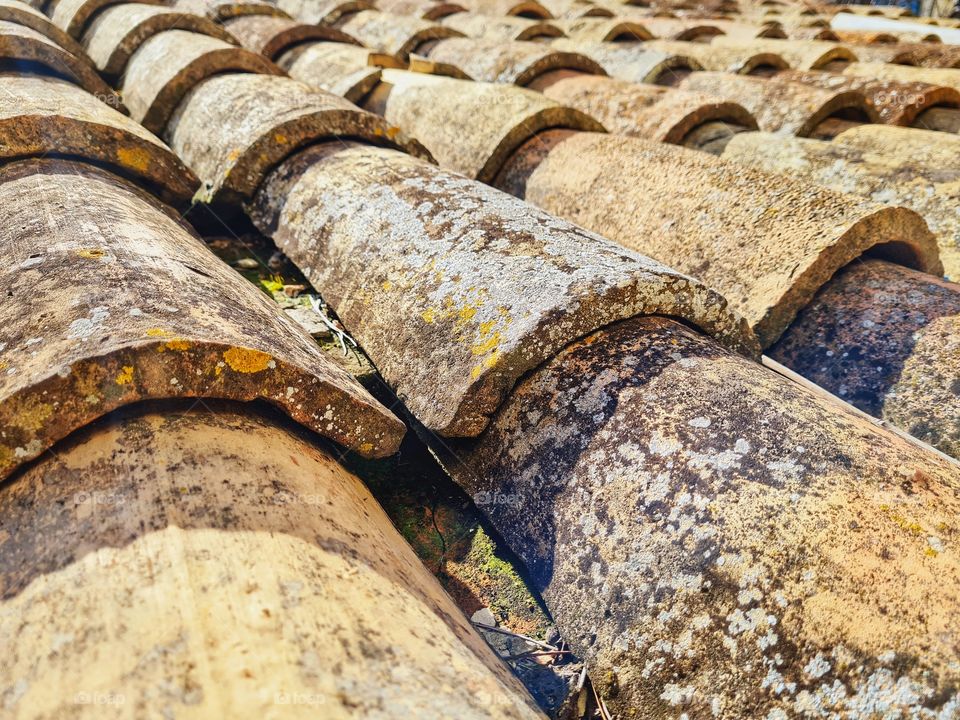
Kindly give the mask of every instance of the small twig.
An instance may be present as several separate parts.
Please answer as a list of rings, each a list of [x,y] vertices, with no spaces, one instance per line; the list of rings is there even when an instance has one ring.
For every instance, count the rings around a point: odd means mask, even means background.
[[[603,701],[600,697],[592,683],[591,684],[591,689],[595,700],[597,704],[597,707],[600,712],[602,720],[611,720],[611,717]]]
[[[473,625],[481,629],[506,635],[522,639],[543,649],[553,651],[559,651],[557,647],[530,637],[507,630],[495,626],[491,626],[481,622],[471,621]]]
[[[545,656],[555,656],[572,653],[568,650],[547,650],[535,651],[531,650],[520,653],[516,655],[501,657],[505,661],[511,661],[529,658]]]
[[[344,358],[348,356],[347,341],[351,344],[355,350],[359,345],[347,334],[345,330],[338,326],[328,317],[324,311],[325,305],[321,299],[317,296],[311,294],[309,301],[312,308],[319,316],[324,325],[331,330],[331,332],[338,341],[343,351]]]
[[[584,686],[587,676],[587,668],[586,663],[584,663],[577,682],[576,689],[577,693],[581,692]]]

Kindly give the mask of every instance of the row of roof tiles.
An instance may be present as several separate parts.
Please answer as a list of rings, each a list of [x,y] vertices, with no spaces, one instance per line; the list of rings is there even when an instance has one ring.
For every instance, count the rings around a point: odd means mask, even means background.
[[[956,702],[948,629],[957,613],[952,528],[958,476],[956,465],[760,368],[750,357],[763,347],[823,324],[794,318],[821,303],[820,319],[863,313],[852,301],[828,301],[869,281],[854,273],[834,274],[873,246],[887,258],[866,263],[876,287],[898,278],[897,297],[915,295],[932,308],[957,296],[954,286],[916,272],[940,272],[937,248],[921,217],[643,138],[603,134],[599,121],[552,101],[545,95],[510,85],[518,79],[534,86],[547,70],[597,71],[598,60],[574,68],[543,65],[531,77],[470,74],[488,84],[389,69],[374,77],[365,96],[346,80],[368,71],[369,53],[347,43],[321,79],[352,93],[368,110],[254,64],[226,38],[212,37],[198,20],[197,31],[164,30],[141,40],[121,72],[141,79],[123,95],[134,119],[152,119],[170,149],[117,113],[57,79],[8,76],[45,89],[10,102],[14,121],[34,116],[31,105],[53,93],[58,136],[27,128],[11,159],[47,150],[103,165],[175,201],[193,178],[175,167],[174,151],[203,182],[200,199],[246,207],[251,219],[291,257],[324,295],[425,430],[477,440],[432,440],[456,479],[471,490],[510,491],[524,501],[490,508],[489,516],[525,563],[566,637],[588,661],[608,703],[618,712],[711,712],[736,716],[745,703],[765,711],[819,708],[855,713],[877,706],[949,716]],[[367,454],[389,452],[396,421],[340,375],[321,415],[305,408],[279,351],[250,341],[297,335],[290,327],[243,329],[225,341],[208,338],[210,329],[178,326],[161,348],[137,319],[124,348],[150,348],[152,363],[136,355],[84,388],[124,386],[127,370],[143,397],[178,397],[181,371],[229,378],[233,391],[198,383],[186,395],[269,399],[309,426]],[[81,178],[73,196],[95,198],[97,183],[133,189],[100,170],[39,162],[8,165],[18,178],[0,186],[15,194],[20,176],[44,189],[47,176]],[[717,290],[469,178],[484,180],[708,281]],[[58,358],[69,357],[114,316],[75,317]],[[112,406],[93,391],[93,412],[63,415],[58,432],[31,446],[37,451]],[[438,51],[454,39],[429,39],[428,61],[459,68],[475,57]],[[508,702],[468,710],[482,716],[521,716],[525,702],[512,693]],[[121,272],[146,266],[122,255],[145,239],[122,242],[115,253],[78,253],[118,262]],[[929,365],[951,377],[949,323]],[[401,23],[377,18],[382,51],[406,31]],[[237,287],[222,314],[234,321],[254,303]],[[318,358],[291,361],[314,384],[329,371]],[[23,429],[49,395],[14,412],[8,426]],[[55,202],[69,217],[117,202],[111,195],[90,205]],[[843,325],[853,344],[890,339]],[[167,394],[140,378],[140,373],[178,380]],[[221,284],[220,276],[197,260],[182,265]],[[794,688],[784,696],[766,682],[772,671]],[[118,226],[142,229],[145,209]],[[918,398],[929,399],[936,384],[923,377]],[[60,132],[89,139],[59,148]],[[154,254],[175,257],[185,251],[179,242]],[[905,563],[916,570],[914,583],[900,582]],[[811,601],[824,593],[839,600],[828,608]],[[903,320],[926,328],[930,312]],[[703,618],[692,630],[670,618]],[[846,562],[851,544],[859,549],[858,563]],[[879,630],[873,609],[887,607]],[[222,3],[206,15],[223,21]],[[91,105],[110,122],[87,117]],[[892,466],[906,479],[890,485]],[[896,693],[906,683],[916,701]],[[914,615],[920,595],[928,612]],[[329,47],[340,38],[314,38]]]

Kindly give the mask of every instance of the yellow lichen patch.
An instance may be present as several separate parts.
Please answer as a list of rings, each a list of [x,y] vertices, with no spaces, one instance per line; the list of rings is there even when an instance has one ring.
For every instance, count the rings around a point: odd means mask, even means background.
[[[887,505],[881,505],[880,508],[890,519],[902,529],[916,536],[923,534],[923,527],[914,521],[910,521],[896,512]]]
[[[274,138],[275,142],[279,144],[286,144],[288,140],[287,136],[281,133],[275,133]]]
[[[166,350],[181,352],[188,350],[192,347],[192,343],[187,340],[179,338],[175,338],[158,347],[158,351],[162,352]]]
[[[226,362],[234,371],[242,373],[253,373],[260,372],[268,368],[272,360],[272,356],[264,352],[247,348],[230,348],[223,353],[223,357]]]
[[[391,126],[386,130],[386,135],[390,140],[394,140],[400,132],[400,128],[395,126]]]
[[[136,148],[120,148],[117,152],[118,160],[124,165],[133,168],[140,172],[144,172],[149,169],[151,162],[151,158],[149,153],[142,149]]]
[[[933,548],[928,546],[924,551],[925,555],[932,558],[937,557],[939,553]]]
[[[392,289],[393,285],[391,281],[387,280],[382,283],[382,287],[384,291],[388,291]]]
[[[487,339],[474,345],[471,350],[474,355],[482,355],[494,350],[499,344],[501,340],[501,335],[499,331],[496,331],[489,335]]]
[[[359,451],[362,453],[367,453],[371,451],[374,447],[372,443],[368,442],[363,442],[359,447]]]
[[[77,256],[87,259],[100,259],[104,257],[106,253],[102,249],[96,248],[83,248],[76,251]]]
[[[133,366],[123,366],[120,372],[115,376],[115,383],[118,385],[123,385],[130,384],[133,380],[133,374],[134,370]]]
[[[34,397],[28,397],[19,400],[12,415],[12,424],[30,433],[34,433],[41,429],[53,413],[53,406]]]
[[[164,337],[173,334],[169,331],[161,328],[151,328],[146,331],[146,335],[150,337]]]
[[[426,323],[433,323],[435,319],[435,311],[431,308],[429,308],[420,315]]]
[[[477,309],[475,306],[467,305],[460,309],[458,314],[460,319],[464,321],[467,321],[471,319],[476,315]]]

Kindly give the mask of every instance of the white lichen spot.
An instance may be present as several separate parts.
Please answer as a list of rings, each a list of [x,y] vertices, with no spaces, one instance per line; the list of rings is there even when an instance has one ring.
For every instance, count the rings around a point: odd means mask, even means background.
[[[831,670],[831,666],[829,662],[821,653],[818,653],[814,658],[810,660],[804,668],[804,673],[813,679],[818,679]]]
[[[670,704],[674,706],[684,705],[690,702],[694,694],[695,690],[693,686],[682,686],[668,682],[664,687],[664,689],[660,696],[660,698],[666,701]]]
[[[688,421],[688,425],[694,427],[703,429],[710,427],[712,421],[708,418],[703,416],[698,416]]]
[[[89,317],[76,319],[70,325],[67,337],[70,339],[78,339],[85,340],[100,328],[103,322],[109,315],[109,310],[104,306],[91,309]]]

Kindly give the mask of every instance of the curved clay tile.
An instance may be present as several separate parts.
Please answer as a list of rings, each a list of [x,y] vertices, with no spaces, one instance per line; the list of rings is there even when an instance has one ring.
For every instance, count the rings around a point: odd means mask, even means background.
[[[613,18],[617,13],[605,6],[582,0],[539,0],[541,5],[547,9],[553,18],[574,19],[585,17],[600,17]]]
[[[381,69],[371,64],[371,52],[365,48],[355,45],[346,45],[339,43],[326,42],[301,45],[292,49],[278,59],[278,64],[296,80],[357,103],[374,89],[381,79]]]
[[[960,90],[960,69],[913,67],[884,63],[864,63],[859,62],[850,64],[842,71],[846,75],[870,78],[877,80],[905,82],[919,82],[948,87]]]
[[[728,20],[716,19],[709,21],[711,25],[720,29],[725,36],[732,39],[749,40],[760,38],[768,38],[785,39],[787,36],[782,26],[777,23],[771,23],[760,25]]]
[[[757,129],[757,121],[743,106],[731,101],[726,101],[708,94],[640,84],[609,77],[585,75],[558,80],[542,90],[547,97],[564,106],[575,108],[601,122],[608,131],[680,145],[692,131],[708,122],[722,122],[749,129]]]
[[[647,49],[647,43],[585,43],[564,39],[552,42],[552,47],[563,51],[585,55],[598,64],[608,75],[629,81],[641,83],[655,83],[674,72],[683,73],[703,69],[699,62],[687,56]]]
[[[839,36],[828,27],[812,27],[810,28],[796,28],[789,31],[789,39],[793,40],[808,41],[817,41],[840,42]]]
[[[574,109],[563,107],[536,92],[512,86],[469,81],[396,70],[385,70],[382,75],[388,94],[380,112],[390,124],[400,127],[414,137],[427,139],[425,145],[436,148],[440,155],[435,157],[442,166],[483,182],[490,182],[516,148],[544,129],[557,127],[601,132],[605,129],[599,122]]]
[[[749,75],[759,70],[786,69],[789,65],[782,57],[773,53],[748,53],[736,48],[677,41],[654,40],[645,43],[645,47],[659,52],[693,58],[706,70]]]
[[[914,66],[920,64],[920,59],[928,54],[927,48],[913,44],[882,44],[873,46],[859,46],[853,49],[859,61],[867,63],[890,63]]]
[[[733,308],[748,319],[765,347],[773,343],[820,288],[839,269],[868,251],[885,253],[917,269],[937,274],[942,272],[935,239],[920,216],[908,209],[887,207],[820,188],[812,183],[756,171],[712,156],[638,138],[590,133],[559,133],[555,141],[542,134],[517,153],[517,164],[503,173],[496,183],[531,203],[697,277],[723,293]],[[596,197],[617,197],[617,203],[596,202]],[[535,163],[532,169],[522,156],[529,152]]]
[[[847,266],[798,316],[788,332],[770,351],[771,356],[861,409],[907,431],[945,453],[960,458],[960,396],[955,392],[960,366],[960,285],[878,260],[869,260]]]
[[[226,21],[224,25],[234,37],[238,39],[243,47],[273,60],[297,45],[315,42],[332,42],[359,45],[358,41],[339,30],[327,26],[305,24],[292,19],[258,15],[248,15],[239,17]]]
[[[97,697],[149,717],[188,713],[203,717],[254,718],[279,714],[360,719],[379,715],[385,707],[395,718],[490,717],[531,720],[545,719],[519,681],[482,638],[393,525],[364,484],[337,462],[338,453],[292,425],[247,405],[213,402],[194,408],[159,409],[115,416],[84,429],[0,490],[0,507],[5,531],[0,538],[0,636],[6,638],[0,684],[18,688],[17,711],[27,716],[68,715],[82,699]],[[63,643],[58,653],[40,652],[51,644]],[[107,673],[111,691],[101,689]]]
[[[251,216],[317,286],[418,420],[431,430],[449,436],[474,436],[481,432],[517,379],[578,337],[614,321],[642,313],[676,316],[749,353],[756,348],[743,320],[727,311],[724,299],[698,282],[481,184],[396,151],[340,142],[315,146],[285,161],[270,176],[251,205]]]
[[[173,149],[203,180],[202,200],[250,198],[270,168],[301,147],[321,140],[342,137],[359,138],[376,144],[398,147],[429,157],[429,153],[378,116],[360,109],[343,99],[288,78],[250,74],[214,75],[192,89],[177,108],[167,127],[165,136]]]
[[[373,10],[375,6],[373,0],[278,0],[278,6],[292,17],[308,24],[321,24],[332,25],[348,15],[365,10]]]
[[[554,70],[575,70],[581,72],[604,75],[605,71],[598,63],[582,54],[560,50],[554,46],[540,43],[519,41],[506,42],[468,38],[454,38],[433,43],[425,53],[430,60],[459,68],[467,77],[484,82],[513,84],[524,86],[539,76]]]
[[[799,83],[723,73],[697,72],[686,77],[678,86],[682,89],[706,93],[741,104],[755,116],[761,130],[805,137],[813,133],[823,121],[835,116],[855,114],[861,122],[874,122],[878,119],[876,111],[867,101],[862,93],[848,90],[831,91]]]
[[[18,68],[23,65],[29,66],[34,63],[34,71],[43,68],[53,75],[64,78],[93,95],[103,102],[119,108],[121,104],[117,96],[98,75],[87,60],[79,58],[58,45],[46,35],[12,21],[0,20],[0,60],[8,67]]]
[[[708,22],[698,23],[693,21],[669,18],[647,18],[640,21],[654,37],[666,39],[690,41],[706,41],[713,37],[722,35],[723,31]]]
[[[81,59],[85,60],[82,46],[73,38],[51,22],[45,15],[30,5],[19,0],[0,0],[0,20],[13,22],[31,29],[44,35],[62,48]]]
[[[4,305],[5,343],[1,358],[6,371],[0,377],[0,474],[36,456],[58,440],[114,408],[146,399],[181,397],[216,397],[243,400],[262,398],[284,409],[291,417],[335,441],[367,455],[387,455],[395,451],[403,432],[402,424],[374,400],[353,378],[327,358],[315,343],[250,284],[211,253],[199,239],[190,234],[171,211],[128,183],[98,168],[78,163],[30,160],[0,169],[0,224],[8,300]],[[30,301],[31,313],[12,297]]]
[[[496,17],[511,16],[516,16],[533,19],[546,20],[551,19],[551,14],[545,7],[535,0],[458,0],[459,4],[465,6],[468,12]]]
[[[50,154],[78,158],[103,165],[149,188],[164,200],[178,206],[187,204],[200,182],[165,145],[141,126],[69,82],[54,78],[11,74],[0,77],[5,92],[0,92],[0,156],[6,159],[41,156]]]
[[[407,16],[397,16],[375,11],[363,11],[349,16],[337,23],[337,27],[372,50],[396,56],[405,61],[419,46],[431,40],[459,37],[463,35],[455,30],[429,21]]]
[[[431,0],[377,0],[375,7],[381,11],[397,15],[411,16],[427,20],[438,20],[452,14],[466,12],[466,8],[461,4],[453,2],[442,2]]]
[[[163,31],[174,29],[204,34],[228,43],[237,44],[231,35],[216,23],[200,15],[186,13],[168,8],[136,3],[126,3],[110,7],[98,13],[84,34],[82,41],[87,54],[102,74],[112,77],[120,76],[133,53],[149,38]]]
[[[713,39],[712,44],[724,47],[736,47],[749,54],[760,53],[774,53],[784,58],[791,68],[805,70],[820,69],[834,62],[856,62],[857,56],[851,49],[831,43],[818,41],[804,41],[769,39],[763,39],[748,41],[732,40],[721,36]]]
[[[898,43],[898,39],[896,35],[884,32],[872,31],[851,31],[837,30],[836,34],[841,42],[856,45],[891,44]]]
[[[813,707],[831,717],[865,718],[875,707],[894,707],[906,717],[951,717],[960,680],[952,629],[959,624],[960,569],[951,538],[960,508],[957,465],[876,427],[872,421],[771,372],[764,372],[676,323],[658,318],[642,318],[608,327],[564,349],[520,382],[481,438],[435,445],[452,477],[472,495],[511,499],[483,505],[488,518],[523,562],[564,638],[589,663],[611,717],[680,717],[800,717]]]
[[[121,4],[122,0],[58,0],[52,10],[46,10],[53,23],[78,41],[86,30],[88,25],[95,14],[113,5]],[[162,0],[145,0],[145,4],[158,5],[163,5]]]
[[[236,17],[251,15],[264,15],[278,17],[289,17],[287,13],[270,0],[175,0],[171,6],[180,12],[196,14],[220,22]]]
[[[649,40],[653,37],[647,28],[639,23],[616,18],[608,18],[585,17],[579,19],[555,21],[555,25],[561,29],[566,36],[576,41],[596,43],[601,42],[624,42]]]
[[[553,22],[537,21],[513,16],[495,17],[470,13],[458,13],[444,18],[441,22],[443,26],[451,28],[468,37],[504,42],[515,40],[533,40],[539,38],[549,38],[562,37],[565,33]]]
[[[880,122],[903,126],[913,125],[919,115],[932,108],[960,108],[960,93],[957,89],[917,82],[910,83],[876,80],[871,78],[810,71],[798,71],[791,70],[777,73],[776,78],[789,82],[799,82],[835,92],[855,91],[862,93],[877,112]]]
[[[133,118],[149,130],[158,134],[162,133],[175,109],[186,94],[205,78],[230,71],[282,75],[283,71],[263,56],[212,37],[181,30],[167,30],[151,37],[138,48],[129,61],[123,79],[122,94]]]

